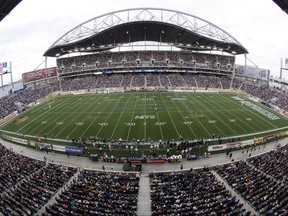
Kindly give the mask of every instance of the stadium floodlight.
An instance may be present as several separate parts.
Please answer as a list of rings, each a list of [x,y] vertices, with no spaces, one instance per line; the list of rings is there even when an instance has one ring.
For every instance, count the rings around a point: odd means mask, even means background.
[[[91,47],[86,47],[86,50],[91,50]]]
[[[57,57],[61,55],[58,53],[55,55]]]
[[[211,49],[211,47],[209,46],[205,47],[208,49]]]
[[[188,44],[185,46],[190,47],[191,47],[191,44]]]
[[[203,45],[201,45],[200,48],[205,48],[205,46]]]
[[[232,54],[236,54],[236,52],[234,51],[232,51]]]
[[[217,50],[217,48],[214,44],[213,50]]]
[[[79,50],[84,51],[86,49],[83,47]]]

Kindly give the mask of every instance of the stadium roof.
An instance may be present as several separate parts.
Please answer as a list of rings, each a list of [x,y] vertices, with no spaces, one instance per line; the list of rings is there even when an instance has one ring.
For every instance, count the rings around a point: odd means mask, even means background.
[[[248,53],[247,49],[228,33],[214,24],[196,16],[173,10],[157,8],[136,8],[117,11],[98,16],[80,24],[60,37],[44,54],[44,56],[56,57],[75,52],[89,52],[93,51],[97,52],[109,50],[122,45],[142,41],[152,41],[169,44],[173,46],[188,50],[217,50],[233,54],[241,54]]]
[[[0,21],[1,21],[16,7],[22,0],[0,0]]]
[[[288,0],[273,0],[282,10],[288,14]]]

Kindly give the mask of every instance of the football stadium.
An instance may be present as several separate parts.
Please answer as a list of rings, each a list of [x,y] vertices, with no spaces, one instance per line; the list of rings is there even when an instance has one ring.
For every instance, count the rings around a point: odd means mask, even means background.
[[[55,58],[56,66],[23,73],[23,88],[0,98],[0,149],[1,153],[0,186],[0,215],[106,215],[174,215],[241,215],[288,215],[288,104],[288,91],[269,86],[270,70],[236,63],[236,58],[248,55],[248,50],[238,40],[220,27],[202,18],[176,10],[160,8],[132,8],[99,15],[76,26],[56,40],[44,53],[45,58]],[[0,5],[7,15],[20,1],[13,1],[11,5]]]

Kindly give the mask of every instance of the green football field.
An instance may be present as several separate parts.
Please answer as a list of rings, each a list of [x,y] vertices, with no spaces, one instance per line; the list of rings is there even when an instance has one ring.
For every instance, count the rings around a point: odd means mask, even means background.
[[[131,141],[138,139],[144,141],[157,140],[202,139],[206,139],[219,136],[226,137],[244,135],[250,135],[259,132],[269,131],[288,126],[288,120],[260,104],[255,103],[247,99],[234,94],[214,93],[166,93],[137,93],[76,95],[58,96],[48,102],[36,106],[23,113],[16,118],[1,127],[1,131],[8,131],[18,133],[19,135],[44,136],[62,139],[95,136],[99,138],[112,139],[119,139]]]

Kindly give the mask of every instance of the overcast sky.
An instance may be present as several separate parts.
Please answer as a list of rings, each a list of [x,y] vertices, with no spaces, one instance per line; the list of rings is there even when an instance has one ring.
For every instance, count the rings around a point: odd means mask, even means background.
[[[39,66],[39,68],[44,68],[45,64],[40,64],[45,60],[43,54],[59,37],[79,24],[99,15],[122,9],[141,7],[155,7],[171,9],[180,11],[194,15],[213,23],[226,31],[240,42],[250,53],[246,56],[259,67],[269,69],[273,75],[279,76],[280,72],[280,58],[288,58],[288,15],[282,11],[272,0],[157,0],[81,0],[22,0],[22,2],[7,16],[0,22],[0,62],[12,61],[13,79],[18,81],[24,72],[32,71]],[[48,58],[48,67],[56,66],[56,58]],[[236,56],[236,63],[240,64],[244,64],[244,56]],[[10,76],[6,75],[4,79],[5,83],[10,80]],[[287,77],[288,79],[288,71],[286,71]]]

